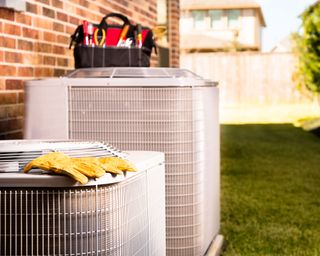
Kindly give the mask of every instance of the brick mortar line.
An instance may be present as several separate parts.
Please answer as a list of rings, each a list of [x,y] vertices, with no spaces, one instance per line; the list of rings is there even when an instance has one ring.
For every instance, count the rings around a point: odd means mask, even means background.
[[[40,40],[41,39],[36,39],[27,37],[12,35],[10,34],[0,33],[0,36],[4,36],[15,40],[19,40],[20,39],[29,41],[33,43],[39,42],[42,43],[46,43],[57,46],[62,46],[68,48],[69,48],[69,44],[66,44],[60,43],[56,41],[55,42]],[[18,49],[16,48],[4,47],[0,47],[0,49]]]
[[[43,55],[53,57],[59,57],[64,56],[70,58],[68,59],[73,59],[73,49],[70,49],[71,53],[70,54],[72,55],[66,54],[60,54],[44,52],[37,52],[32,50],[30,51],[21,49],[13,48],[15,49],[11,48],[0,47],[0,50],[3,50],[5,52],[22,53],[34,53],[36,55]],[[1,64],[1,60],[0,62]]]
[[[12,130],[14,131],[10,130],[8,132],[0,133],[0,136],[3,136],[13,134],[19,132],[21,132],[25,129],[21,128],[20,130]]]
[[[10,116],[5,116],[2,118],[0,118],[0,122],[3,121],[9,121],[13,120],[22,119],[24,115],[24,111],[22,114],[17,114],[19,115],[8,117]],[[17,105],[18,104],[13,104],[9,107],[16,107]],[[6,108],[2,109],[5,110],[1,113],[6,112],[5,109]],[[14,111],[18,110],[16,109],[12,110]],[[0,106],[1,108],[1,104]],[[8,114],[7,112],[6,114]]]
[[[26,82],[31,80],[40,79],[53,79],[61,77],[59,76],[39,76],[33,75],[28,77],[24,76],[2,76],[1,79],[6,80],[15,80],[24,81]],[[7,89],[0,89],[0,93],[6,92],[8,91],[12,92],[15,90]],[[62,69],[66,71],[71,71],[75,69],[73,68],[69,69]],[[22,91],[25,89],[21,89]]]
[[[8,117],[1,119],[0,120],[3,121],[8,121],[12,120],[23,119],[23,115],[19,115],[19,116],[12,117]],[[13,104],[10,106],[14,105],[18,105],[16,104]]]
[[[42,64],[37,64],[29,63],[31,64],[26,63],[16,62],[10,62],[0,61],[0,65],[4,65],[20,67],[29,67],[34,66],[38,67],[43,66],[49,66],[51,67],[56,65],[48,64],[40,63]],[[68,58],[68,60],[73,60],[73,58]]]
[[[6,23],[13,25],[19,26],[23,28],[27,28],[30,29],[43,31],[48,32],[52,32],[56,34],[64,35],[68,34],[67,32],[63,32],[51,30],[35,26],[32,21],[32,23],[31,25],[23,24],[25,23],[20,23],[16,21],[5,20],[1,20],[3,21],[3,25]],[[45,16],[43,16],[37,15],[32,13],[29,13],[27,14],[33,17],[39,17],[52,20],[50,19],[53,19]],[[73,24],[66,22],[62,22],[58,20],[54,19],[55,20],[61,22],[59,23],[64,23],[72,26]],[[5,35],[9,35],[11,34],[7,34]],[[2,32],[1,34],[3,34]]]
[[[41,65],[43,66],[18,66],[18,68],[24,67],[29,68],[46,68],[55,69],[59,69],[67,71],[73,70],[74,69],[73,65],[72,67],[59,66]],[[8,79],[17,78],[15,79],[20,80],[25,79],[23,80],[29,79],[33,77],[38,77],[33,75],[31,76],[24,76],[14,75],[12,76],[1,76],[1,79]],[[1,66],[1,62],[0,64]],[[9,66],[8,64],[7,66]]]
[[[1,76],[1,79],[8,80],[10,80],[14,78],[14,80],[18,80],[27,81],[36,79],[40,78],[44,78],[48,79],[53,78],[60,78],[57,76],[52,76],[48,77],[42,76],[33,76],[35,75],[27,77],[25,76]],[[3,89],[5,90],[0,90],[0,94],[3,91],[14,91],[9,89]],[[24,90],[22,89],[21,89],[22,91]],[[74,69],[69,69],[72,70]]]
[[[7,107],[18,106],[22,105],[21,106],[25,105],[24,103],[20,102],[20,103],[0,104],[0,107]],[[20,90],[7,90],[1,91],[0,89],[0,94],[6,92],[10,93],[10,91],[15,91],[14,93],[18,94],[17,95],[25,90],[22,89]]]
[[[13,134],[19,132],[24,131],[24,130],[23,126],[21,129],[17,130],[8,130],[10,131],[0,133],[0,136]]]
[[[12,94],[13,93],[17,93],[17,94],[21,92],[22,91],[24,90],[19,90],[15,89],[17,90],[10,90]],[[7,90],[0,90],[0,94],[3,93],[7,93]]]
[[[66,66],[53,65],[47,64],[26,64],[16,63],[0,62],[0,65],[9,66],[13,66],[18,68],[23,67],[28,67],[26,68],[30,67],[31,69],[31,67],[48,68],[63,67],[64,69],[68,69],[72,67]],[[3,77],[2,75],[1,78]]]
[[[56,57],[61,59],[63,57],[71,60],[72,59],[73,61],[73,56],[71,52],[71,55],[67,54],[57,54],[53,53],[39,52],[30,51],[17,49],[16,50],[12,50],[11,48],[3,48],[5,49],[4,52],[17,53],[28,53],[32,54],[33,53],[34,55],[41,56],[52,57]],[[24,63],[20,63],[10,62],[0,61],[1,64],[5,63],[8,64],[22,64]],[[1,51],[3,49],[1,48],[0,48]],[[10,50],[6,50],[6,49],[10,49]]]
[[[23,118],[24,114],[24,112],[23,110],[21,114],[20,114],[16,112],[20,111],[20,106],[15,105],[17,104],[13,104],[10,106],[11,108],[12,109],[8,111],[12,111],[11,116],[9,117],[7,112],[4,106],[2,113],[6,112],[6,116],[3,116],[3,118],[0,118],[0,121],[8,121],[15,120]],[[18,115],[13,115],[16,114]],[[1,104],[0,106],[1,108]]]
[[[6,135],[21,131],[23,130],[23,126],[21,129],[17,130],[9,130],[5,132],[0,133],[0,135]]]
[[[29,80],[34,79],[33,75],[32,77],[16,76],[10,76],[12,77],[8,76],[1,76],[1,79],[5,80],[9,80],[10,79],[15,78],[15,80],[22,80],[26,81],[24,80]],[[9,90],[7,89],[3,90],[5,91]]]
[[[5,76],[4,80],[5,79],[11,79],[15,78],[14,80],[28,81],[38,79],[53,79],[61,77],[59,76],[36,76],[24,77],[20,77],[20,75],[17,79],[17,76],[13,76],[11,77]],[[2,89],[4,90],[0,90],[0,93],[7,92],[11,92],[15,90],[7,89]],[[65,71],[70,71],[74,69],[69,69],[71,70],[67,70]],[[22,89],[19,91],[24,91],[24,89]],[[2,76],[1,78],[3,78]]]

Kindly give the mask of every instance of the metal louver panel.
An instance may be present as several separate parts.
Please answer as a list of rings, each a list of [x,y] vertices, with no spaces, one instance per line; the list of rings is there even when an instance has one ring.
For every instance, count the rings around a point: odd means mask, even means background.
[[[148,223],[146,220],[148,216],[146,186],[146,174],[115,186],[111,186],[81,189],[48,190],[44,189],[12,189],[0,190],[0,255],[136,255],[149,255],[148,241],[149,231]]]
[[[66,142],[62,141],[50,141],[44,142],[26,141],[21,140],[17,141],[4,141],[0,142],[0,172],[17,172],[22,171],[23,167],[29,162],[34,159],[44,154],[57,151],[64,153],[71,157],[91,157],[89,156],[97,157],[118,156],[116,157],[126,158],[126,154],[117,149],[109,144],[98,142],[88,142],[70,141]]]
[[[185,85],[181,87],[136,87],[132,88],[118,87],[92,87],[88,85],[79,87],[75,86],[69,87],[69,135],[71,139],[100,140],[105,140],[120,148],[127,150],[152,150],[165,152],[166,162],[166,249],[167,255],[203,255],[219,228],[219,221],[213,220],[219,218],[219,202],[214,197],[219,198],[219,170],[212,170],[212,168],[218,168],[217,155],[212,155],[211,160],[209,150],[219,144],[218,135],[211,136],[207,135],[212,126],[207,124],[206,110],[212,115],[209,119],[218,118],[211,112],[216,105],[207,102],[206,95],[211,93],[207,87],[189,87]]]

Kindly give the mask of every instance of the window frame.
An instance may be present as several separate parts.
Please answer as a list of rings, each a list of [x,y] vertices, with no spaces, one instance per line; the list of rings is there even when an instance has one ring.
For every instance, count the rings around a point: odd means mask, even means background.
[[[207,16],[208,11],[206,10],[193,10],[192,9],[191,14],[193,21],[193,29],[197,29],[202,30],[208,29],[206,22],[206,19],[208,15]],[[198,13],[203,13],[203,18],[202,22],[203,22],[202,26],[198,27],[197,27],[196,23],[197,25],[197,19],[196,21],[195,14]]]
[[[224,10],[219,9],[219,10],[217,9],[215,10],[208,10],[208,16],[210,20],[210,29],[223,29],[225,26],[223,18],[224,16]],[[220,13],[220,19],[215,20],[213,19],[214,17],[213,13]],[[218,24],[216,25],[214,25],[214,21],[217,21]],[[217,16],[219,16],[218,14]]]
[[[242,9],[228,9],[227,11],[226,9],[227,24],[227,28],[232,29],[239,29],[240,27],[241,10]],[[237,19],[231,20],[229,15],[233,13],[237,13],[239,15],[235,16],[237,17]],[[232,25],[231,26],[231,21],[236,22]]]
[[[187,13],[183,14],[183,17],[186,17],[188,14],[192,19],[192,28],[198,30],[221,30],[236,29],[236,30],[241,28],[241,23],[242,9],[209,9],[205,10],[199,9],[192,9],[194,10],[190,10],[187,15]],[[220,22],[218,18],[216,21],[217,23],[216,27],[213,23],[214,22],[214,18],[213,13],[215,12],[220,13]],[[201,13],[202,15],[202,19],[197,19],[196,15],[198,15]]]

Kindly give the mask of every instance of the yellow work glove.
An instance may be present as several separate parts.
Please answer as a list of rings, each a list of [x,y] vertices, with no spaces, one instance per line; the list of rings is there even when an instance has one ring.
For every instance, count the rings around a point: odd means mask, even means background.
[[[58,174],[63,174],[67,175],[82,184],[86,184],[88,182],[88,178],[80,172],[74,169],[73,167],[73,163],[70,157],[60,152],[53,152],[41,156],[35,159],[30,162],[24,167],[24,171],[25,173],[29,172],[32,168],[37,168],[48,171],[51,171]]]
[[[29,172],[33,168],[37,168],[48,171],[51,171],[58,174],[64,174],[85,185],[88,181],[88,178],[98,178],[103,176],[107,172],[114,174],[122,174],[122,171],[128,171],[132,172],[136,171],[135,167],[129,162],[123,159],[116,157],[94,158],[96,157],[69,158],[70,157],[60,152],[53,152],[41,156],[29,162],[24,168],[25,173]]]
[[[104,175],[105,175],[105,171],[101,165],[100,162],[97,158],[91,157],[84,157],[82,158],[71,158],[72,163],[75,170],[78,171],[88,177],[93,178],[98,178]]]
[[[106,172],[109,172],[117,174],[122,173],[122,171],[126,171],[133,172],[137,171],[133,164],[126,160],[116,157],[107,157],[103,158],[99,158],[99,160]]]

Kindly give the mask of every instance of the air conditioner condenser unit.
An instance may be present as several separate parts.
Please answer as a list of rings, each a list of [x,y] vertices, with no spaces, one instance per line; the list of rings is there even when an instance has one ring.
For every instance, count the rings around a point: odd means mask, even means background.
[[[128,172],[123,175],[112,176],[108,173],[99,179],[91,180],[85,186],[73,181],[69,177],[49,174],[39,170],[27,174],[20,172],[24,165],[31,160],[45,153],[56,151],[60,151],[72,157],[91,156],[97,157],[114,155],[124,157],[124,154],[103,143],[91,142],[20,141],[0,141],[0,255],[129,255],[165,255],[165,202],[164,157],[162,153],[142,151],[128,152],[127,156],[130,161],[134,163],[139,171],[135,173]]]
[[[219,232],[220,222],[220,160],[218,104],[218,89],[215,82],[206,80],[186,70],[167,68],[93,68],[76,70],[65,77],[27,82],[25,87],[26,93],[26,103],[25,134],[26,138],[39,139],[67,139],[98,140],[107,141],[120,148],[127,150],[147,150],[165,152],[166,163],[166,255],[203,255],[212,241]]]

